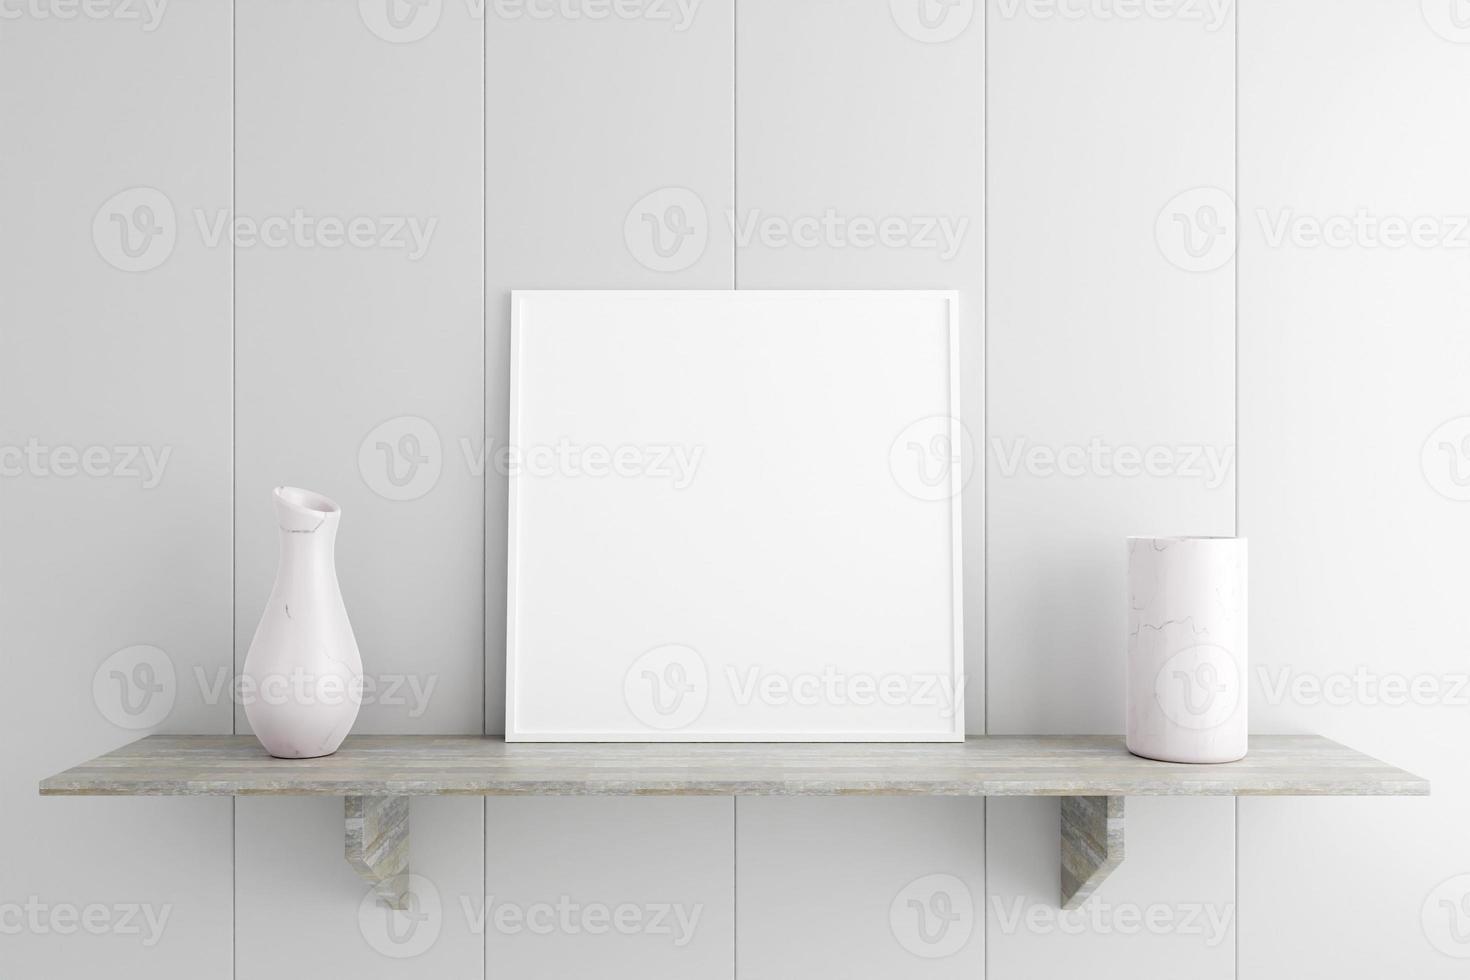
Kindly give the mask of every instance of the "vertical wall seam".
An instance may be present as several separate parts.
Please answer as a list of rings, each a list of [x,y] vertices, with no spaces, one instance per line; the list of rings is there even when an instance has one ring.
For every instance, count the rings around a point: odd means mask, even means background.
[[[1234,484],[1234,534],[1240,536],[1240,498],[1241,494],[1240,461],[1240,357],[1241,343],[1240,314],[1240,273],[1243,255],[1240,216],[1240,7],[1237,3],[1234,39],[1234,99],[1233,110],[1234,136],[1233,197],[1235,208],[1236,247],[1234,269],[1234,433],[1236,472]],[[1235,926],[1233,976],[1240,980],[1240,933],[1242,925],[1240,910],[1240,833],[1241,811],[1240,797],[1234,799],[1234,817],[1233,890],[1235,909]]]
[[[982,143],[981,205],[982,211],[981,308],[982,386],[982,444],[988,446],[991,415],[989,402],[990,330],[988,291],[988,268],[990,255],[988,194],[990,173],[989,160],[989,49],[991,34],[988,21],[989,7],[987,3],[982,11],[981,85]],[[988,622],[989,566],[988,562],[990,501],[984,453],[978,463],[982,485],[982,614],[981,633],[982,655],[982,735],[989,735],[990,706]],[[982,850],[981,898],[988,895],[989,860],[988,835],[988,798],[981,797],[982,824],[980,838]],[[982,976],[990,976],[990,936],[982,913],[981,918]]]
[[[738,97],[739,76],[738,11],[740,0],[732,0],[732,63],[731,112],[732,142],[731,199],[732,213],[738,221],[738,173],[739,163],[738,142],[739,138]],[[739,980],[739,903],[738,880],[739,873],[738,854],[738,796],[732,796],[732,849],[731,853],[732,887],[732,915],[731,980]],[[732,269],[731,289],[739,289],[739,243],[732,234],[731,243]]]
[[[490,17],[486,15],[481,21],[482,147],[482,247],[481,268],[482,282],[481,347],[480,361],[482,372],[482,438],[486,435],[490,394],[488,366],[488,331],[490,307],[488,268],[488,154],[489,150],[488,39]],[[480,594],[484,597],[482,609],[482,734],[489,736],[488,707],[488,659],[490,642],[488,580],[489,540],[488,485],[491,470],[486,470],[481,485],[482,543],[482,560],[480,564],[482,583]],[[489,895],[488,800],[488,796],[482,798],[482,822],[480,838],[482,849],[482,881],[481,896]],[[489,929],[484,929],[482,937],[482,979],[489,980]]]
[[[489,284],[486,263],[488,256],[488,161],[489,139],[488,110],[488,26],[490,18],[486,16],[481,19],[482,151],[481,275],[482,279],[481,343],[480,362],[482,373],[482,446],[487,435],[490,392],[488,369]],[[482,608],[482,656],[481,660],[482,734],[489,735],[488,710],[488,660],[490,643],[488,581],[489,539],[488,488],[491,471],[487,469],[481,481],[482,559],[480,564]],[[484,812],[488,818],[488,801]],[[482,829],[488,829],[487,821]]]
[[[235,650],[237,631],[236,575],[237,549],[236,483],[237,477],[237,410],[238,388],[237,365],[237,260],[236,247],[232,237],[230,245],[231,265],[230,282],[230,443],[229,493],[230,521],[230,629],[227,647],[232,675],[235,668]],[[231,72],[230,208],[233,215],[236,206],[237,186],[238,101],[237,96],[237,4],[232,2],[230,26]],[[230,962],[232,980],[238,976],[238,890],[237,845],[238,799],[231,796],[230,817],[230,885],[231,925]],[[238,734],[236,712],[232,698],[228,703],[231,734]]]

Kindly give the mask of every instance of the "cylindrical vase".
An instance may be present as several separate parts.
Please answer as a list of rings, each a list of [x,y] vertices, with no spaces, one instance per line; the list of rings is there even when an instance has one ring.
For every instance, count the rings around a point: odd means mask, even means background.
[[[1162,761],[1184,763],[1225,763],[1242,759],[1248,751],[1247,600],[1247,540],[1240,538],[1132,538],[1128,539],[1127,750],[1137,755]]]

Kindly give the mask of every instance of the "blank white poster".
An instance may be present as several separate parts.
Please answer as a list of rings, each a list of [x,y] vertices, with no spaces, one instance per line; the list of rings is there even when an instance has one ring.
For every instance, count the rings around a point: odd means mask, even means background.
[[[974,460],[958,412],[956,295],[939,291],[536,291],[513,293],[511,439],[492,462],[510,474],[507,739],[552,741],[944,741],[964,738],[959,491]]]

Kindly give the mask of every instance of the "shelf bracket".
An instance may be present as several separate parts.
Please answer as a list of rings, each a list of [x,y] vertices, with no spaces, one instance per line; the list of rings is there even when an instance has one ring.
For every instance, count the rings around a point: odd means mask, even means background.
[[[381,903],[392,909],[403,910],[408,909],[409,861],[409,796],[380,797],[348,796],[344,798],[345,822],[345,853],[348,863],[366,880],[373,884]]]
[[[1061,798],[1061,907],[1065,910],[1075,910],[1083,904],[1124,858],[1124,798],[1120,796],[1077,796]]]

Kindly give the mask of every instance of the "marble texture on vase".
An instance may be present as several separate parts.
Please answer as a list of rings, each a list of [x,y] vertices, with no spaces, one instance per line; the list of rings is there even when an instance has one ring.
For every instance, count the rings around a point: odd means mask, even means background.
[[[1428,795],[1426,780],[1316,735],[1254,736],[1248,758],[1230,765],[1186,767],[1132,756],[1118,736],[985,736],[958,743],[815,744],[811,743],[507,743],[499,737],[367,735],[350,736],[334,756],[307,760],[272,760],[250,736],[185,736],[155,734],[41,782],[42,795],[312,795],[341,796],[489,795],[1052,796]]]
[[[1239,538],[1133,538],[1128,540],[1127,746],[1132,753],[1151,759],[1180,763],[1225,763],[1240,760],[1248,751],[1247,600],[1247,541]]]
[[[279,564],[275,582],[244,662],[241,693],[251,730],[270,754],[282,759],[306,759],[335,753],[356,720],[362,699],[362,661],[336,575],[335,544],[342,510],[335,502],[315,492],[280,486],[273,493],[279,529]]]

